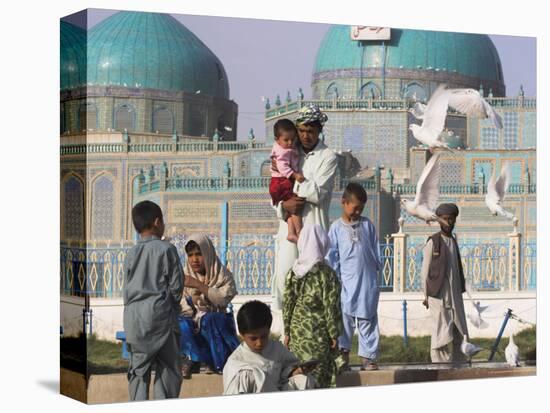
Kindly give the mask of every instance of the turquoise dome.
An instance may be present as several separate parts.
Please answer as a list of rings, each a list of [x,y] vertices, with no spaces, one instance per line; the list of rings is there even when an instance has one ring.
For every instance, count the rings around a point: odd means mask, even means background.
[[[61,90],[70,89],[86,85],[86,34],[85,30],[61,20],[60,27],[60,86]]]
[[[202,94],[229,99],[229,85],[226,73],[221,62],[205,44],[183,25],[170,15],[156,13],[134,12],[119,12],[101,22],[89,31],[88,41],[88,84],[146,88],[171,91],[184,91],[194,93],[198,91]]]
[[[503,83],[501,63],[498,53],[492,41],[487,35],[391,28],[391,40],[386,42],[387,47],[386,56],[386,68],[417,70],[444,70],[448,72]],[[383,54],[382,41],[367,42],[363,49],[361,43],[350,38],[350,26],[344,25],[336,25],[331,27],[325,35],[318,51],[314,68],[314,73],[347,69],[356,69],[376,67],[382,67]]]

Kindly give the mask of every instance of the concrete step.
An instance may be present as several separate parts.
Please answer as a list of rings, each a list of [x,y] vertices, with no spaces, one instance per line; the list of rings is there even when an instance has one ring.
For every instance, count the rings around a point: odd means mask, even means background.
[[[493,367],[435,368],[410,367],[404,368],[383,366],[377,371],[361,371],[357,370],[344,372],[337,379],[337,387],[370,386],[404,383],[485,378],[529,376],[536,375],[536,366],[514,368],[506,367]],[[123,373],[91,376],[88,383],[88,391],[84,392],[84,376],[61,368],[61,393],[78,400],[92,404],[124,402],[128,401],[128,388],[127,375]],[[223,395],[223,381],[221,375],[194,374],[191,380],[184,380],[179,397],[183,398],[217,396]],[[151,382],[150,396],[153,396],[153,376]]]

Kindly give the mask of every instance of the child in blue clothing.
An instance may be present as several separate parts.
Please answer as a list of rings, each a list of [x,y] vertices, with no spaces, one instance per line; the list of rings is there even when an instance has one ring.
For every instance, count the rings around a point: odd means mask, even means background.
[[[363,187],[357,183],[351,182],[345,189],[342,199],[342,217],[333,222],[328,233],[331,243],[329,252],[326,258],[339,277],[342,286],[341,293],[341,301],[344,332],[338,339],[339,347],[345,361],[349,364],[349,353],[355,328],[357,327],[359,335],[359,355],[362,359],[362,370],[375,370],[379,368],[376,362],[379,346],[379,333],[377,311],[379,297],[378,274],[380,267],[379,244],[374,225],[368,218],[361,216],[367,201],[367,195]]]

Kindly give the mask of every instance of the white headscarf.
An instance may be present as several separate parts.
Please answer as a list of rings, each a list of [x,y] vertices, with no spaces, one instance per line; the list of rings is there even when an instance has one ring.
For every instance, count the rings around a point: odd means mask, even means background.
[[[330,240],[322,227],[318,224],[311,225],[305,225],[302,229],[300,233],[297,245],[298,253],[299,255],[292,268],[296,278],[301,278],[307,274],[316,263],[320,262],[324,262],[324,258],[328,252],[330,245]]]

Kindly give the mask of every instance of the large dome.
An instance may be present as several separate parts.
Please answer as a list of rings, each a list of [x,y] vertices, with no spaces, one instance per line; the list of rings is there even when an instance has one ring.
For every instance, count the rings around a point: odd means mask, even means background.
[[[437,81],[445,80],[445,74],[450,79],[459,77],[468,80],[467,84],[477,82],[477,88],[480,83],[493,86],[495,94],[504,93],[504,88],[501,64],[497,50],[488,35],[403,29],[391,29],[391,40],[387,41],[385,51],[381,41],[361,42],[350,39],[350,25],[335,25],[330,28],[324,37],[317,54],[314,70],[314,79],[323,78],[323,74],[329,72],[333,74],[333,78],[346,77],[346,71],[375,69],[384,67],[396,77],[400,71],[422,77],[422,73],[433,76],[437,74]],[[340,75],[334,74],[340,71]]]
[[[84,86],[86,82],[86,34],[85,30],[61,20],[60,33],[60,86],[61,90],[74,88]]]
[[[202,94],[229,99],[229,85],[226,73],[221,62],[201,40],[174,18],[166,14],[135,12],[120,12],[103,21],[89,31],[88,42],[88,85],[134,87],[174,91],[184,91],[194,93],[198,91]]]

